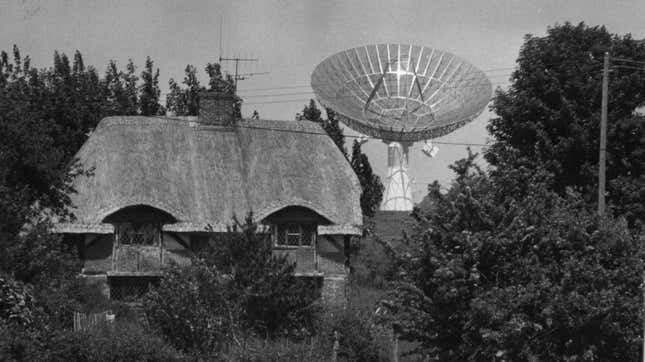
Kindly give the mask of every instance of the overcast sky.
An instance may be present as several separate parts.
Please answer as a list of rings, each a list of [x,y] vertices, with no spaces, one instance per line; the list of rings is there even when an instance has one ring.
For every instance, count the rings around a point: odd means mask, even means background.
[[[70,55],[80,49],[86,64],[94,65],[102,74],[109,59],[114,59],[122,69],[131,57],[140,70],[147,55],[151,56],[161,71],[162,92],[167,91],[168,78],[182,79],[186,64],[196,65],[205,81],[204,64],[218,60],[220,53],[220,18],[222,22],[222,55],[260,58],[260,62],[242,64],[241,73],[270,72],[239,82],[239,93],[244,98],[243,115],[248,116],[257,108],[262,118],[291,120],[313,94],[309,85],[310,75],[318,63],[333,53],[360,45],[385,42],[395,42],[429,46],[455,53],[486,72],[495,86],[505,86],[525,34],[543,35],[547,27],[556,23],[584,21],[591,25],[606,25],[609,31],[621,34],[630,33],[636,38],[645,38],[645,0],[556,0],[528,1],[494,0],[452,1],[443,0],[395,1],[322,1],[318,0],[232,1],[38,1],[32,0],[14,1],[2,0],[0,15],[0,49],[8,50],[16,43],[24,55],[30,55],[34,66],[51,66],[54,49]],[[422,197],[427,184],[436,179],[446,185],[452,177],[447,165],[466,155],[465,146],[442,145],[436,158],[430,159],[422,155],[418,144],[411,149],[410,163],[416,198]],[[487,141],[485,126],[491,115],[487,110],[476,120],[439,140],[451,142],[481,144]],[[385,176],[386,144],[373,139],[364,147],[378,174]],[[233,71],[232,64],[223,64],[225,70]]]

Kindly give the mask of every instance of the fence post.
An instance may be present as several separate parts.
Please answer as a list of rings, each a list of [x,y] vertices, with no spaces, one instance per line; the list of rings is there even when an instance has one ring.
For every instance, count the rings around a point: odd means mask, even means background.
[[[392,360],[393,362],[397,362],[399,361],[398,357],[399,355],[398,351],[399,349],[398,336],[393,327],[392,332],[393,342],[393,346],[392,350],[393,356]]]
[[[339,340],[339,333],[338,331],[334,331],[334,339],[332,355],[332,362],[337,362],[337,357],[338,351],[340,347]]]

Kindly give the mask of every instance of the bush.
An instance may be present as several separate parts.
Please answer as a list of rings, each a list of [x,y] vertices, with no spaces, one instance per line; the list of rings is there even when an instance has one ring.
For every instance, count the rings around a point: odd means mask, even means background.
[[[154,288],[146,294],[143,301],[144,309],[150,325],[158,331],[177,349],[188,352],[210,353],[221,350],[226,343],[230,340],[237,326],[240,306],[233,303],[229,294],[225,295],[230,289],[230,281],[218,272],[201,261],[195,260],[192,265],[183,267],[173,266],[167,269],[158,288]]]
[[[182,355],[168,345],[160,338],[152,334],[136,324],[116,322],[113,326],[109,326],[86,332],[59,331],[53,334],[46,346],[45,350],[41,352],[39,360],[64,361],[167,361],[180,359]]]
[[[178,349],[188,352],[215,353],[222,351],[228,342],[239,342],[239,334],[257,333],[263,337],[274,338],[287,335],[301,337],[312,330],[315,311],[313,304],[318,295],[316,286],[293,276],[294,266],[285,259],[273,257],[270,243],[257,235],[255,226],[248,219],[246,224],[235,224],[239,232],[232,231],[203,250],[200,257],[187,266],[172,266],[166,269],[159,287],[152,289],[144,298],[144,308],[150,324]]]
[[[27,287],[22,284],[0,274],[0,319],[8,323],[15,323],[21,325],[31,325],[34,320],[34,311],[33,298]]]
[[[481,172],[472,173],[473,154],[469,159],[457,162],[458,178],[447,193],[440,193],[437,185],[429,190],[436,209],[419,214],[419,229],[411,238],[416,247],[403,264],[408,278],[381,303],[390,322],[405,339],[419,342],[419,352],[438,360],[481,360],[616,361],[641,360],[643,236],[629,228],[624,218],[598,217],[596,210],[585,203],[582,196],[570,190],[565,197],[550,191],[539,174],[519,175],[530,180],[522,192],[511,193],[506,187],[518,185],[518,171],[493,178]]]
[[[330,344],[318,337],[311,337],[295,343],[290,338],[280,338],[271,340],[252,337],[231,345],[229,349],[221,356],[222,360],[229,361],[267,362],[269,361],[274,362],[291,361],[295,362],[306,361],[323,361],[330,360],[332,352]]]
[[[327,344],[327,349],[331,352],[335,338],[334,334],[338,331],[339,341],[339,347],[338,356],[341,360],[362,362],[363,361],[389,361],[388,355],[390,350],[389,344],[384,342],[382,336],[387,333],[373,322],[373,314],[368,308],[350,307],[344,309],[340,308],[334,308],[329,310],[321,316],[318,326],[318,334]]]
[[[41,359],[44,342],[46,339],[43,335],[46,331],[34,327],[10,322],[0,319],[0,361],[36,361]]]
[[[284,331],[311,329],[313,318],[316,312],[313,303],[319,296],[319,286],[312,280],[294,277],[295,263],[289,262],[285,256],[274,256],[270,238],[265,234],[257,234],[257,227],[252,221],[252,215],[249,215],[243,225],[235,218],[232,230],[216,240],[213,240],[202,255],[207,264],[224,274],[230,276],[231,296],[242,307],[240,318],[243,327],[255,330],[265,336],[275,337],[281,335],[285,335]]]

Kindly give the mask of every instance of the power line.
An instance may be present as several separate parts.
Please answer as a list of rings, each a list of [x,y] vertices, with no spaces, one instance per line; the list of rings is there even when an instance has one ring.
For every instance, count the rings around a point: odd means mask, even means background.
[[[279,89],[305,88],[311,87],[311,85],[309,84],[302,84],[304,85],[284,86],[273,87],[253,88],[241,90],[241,92],[246,92],[259,91]],[[511,67],[507,68],[500,68],[485,70],[481,71],[485,73],[490,72],[495,72],[505,70],[510,70],[517,69],[514,67]],[[490,77],[506,76],[506,74],[502,75],[494,75]],[[506,73],[509,75],[512,73]],[[334,84],[332,83],[326,83],[329,84]]]
[[[299,130],[293,130],[278,128],[257,126],[245,125],[241,125],[239,124],[235,127],[251,129],[268,130],[272,131],[292,133],[314,135],[324,136],[328,137],[329,135],[325,133],[311,131]],[[485,147],[489,147],[490,145],[478,143],[455,142],[441,141],[434,141],[433,139],[432,143],[436,144],[447,145],[462,146]],[[361,139],[366,136],[360,136],[342,135],[346,138],[355,139]],[[310,121],[304,120],[300,122],[312,122]],[[283,121],[286,122],[298,122],[296,121]]]

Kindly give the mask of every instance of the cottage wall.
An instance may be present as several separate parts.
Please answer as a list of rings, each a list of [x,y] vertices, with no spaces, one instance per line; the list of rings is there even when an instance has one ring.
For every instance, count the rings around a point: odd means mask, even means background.
[[[114,237],[111,233],[110,235],[86,235],[84,243],[84,249],[82,250],[83,268],[83,274],[104,274],[112,269],[112,257]]]
[[[132,271],[130,266],[122,263],[116,265],[117,270],[113,270],[112,266],[114,246],[114,234],[107,235],[86,235],[84,243],[84,247],[81,253],[83,261],[83,273],[87,275],[105,274],[111,271]],[[168,265],[170,261],[183,265],[190,263],[191,250],[185,247],[185,245],[190,245],[190,239],[188,235],[163,232],[163,254],[164,265]],[[137,249],[148,255],[149,259],[159,259],[159,249],[155,247],[138,247]],[[162,265],[157,265],[145,271],[151,271],[158,270]]]
[[[342,275],[346,274],[344,246],[343,241],[343,236],[337,236],[325,235],[323,236],[319,236],[318,241],[318,270],[326,275]]]

